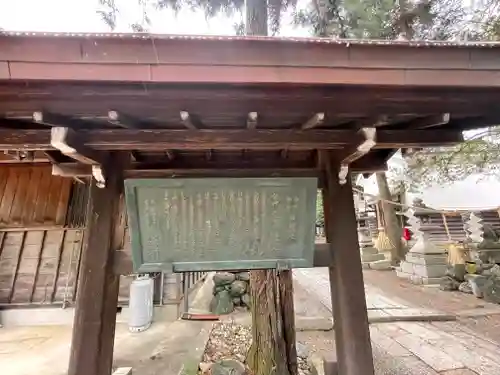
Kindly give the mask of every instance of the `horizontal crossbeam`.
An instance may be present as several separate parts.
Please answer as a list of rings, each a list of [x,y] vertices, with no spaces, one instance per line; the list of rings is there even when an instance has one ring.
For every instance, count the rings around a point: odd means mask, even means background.
[[[113,267],[114,274],[123,275],[127,275],[133,273],[133,269],[131,255],[129,251],[124,250],[120,250],[115,252]],[[331,252],[330,245],[327,243],[316,243],[314,250],[313,267],[327,267],[333,265],[333,258]]]
[[[90,130],[78,132],[78,140],[82,146],[86,146],[96,150],[164,150],[168,149],[187,150],[213,149],[224,150],[251,149],[331,149],[342,148],[364,141],[363,136],[354,130],[260,130],[175,130],[161,129],[149,130],[127,129],[114,129],[112,130]],[[440,130],[377,130],[377,143],[373,149],[428,147],[458,143],[464,140],[461,132]],[[19,130],[0,130],[0,150],[49,150],[53,149],[50,141],[51,137],[49,129]]]

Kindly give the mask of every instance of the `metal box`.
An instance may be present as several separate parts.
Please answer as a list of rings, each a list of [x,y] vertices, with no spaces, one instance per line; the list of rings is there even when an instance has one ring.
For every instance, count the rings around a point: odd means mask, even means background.
[[[184,179],[129,179],[125,181],[125,188],[134,272],[172,271],[179,272],[221,270],[312,267],[315,236],[315,225],[317,186],[317,178],[188,178]]]

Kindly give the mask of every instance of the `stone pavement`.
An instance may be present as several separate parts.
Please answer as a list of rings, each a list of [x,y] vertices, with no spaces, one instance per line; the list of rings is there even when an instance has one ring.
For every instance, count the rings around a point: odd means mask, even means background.
[[[458,375],[500,375],[500,344],[487,338],[464,325],[459,321],[437,322],[430,318],[428,322],[407,322],[401,321],[386,323],[371,323],[370,330],[374,350],[376,366],[380,366],[381,359],[385,361],[387,366],[396,366],[402,369],[395,372],[389,368],[377,372],[384,374],[395,373],[399,374]],[[444,315],[443,313],[419,306],[399,298],[384,294],[380,289],[371,285],[365,285],[369,316],[402,316],[406,314],[412,316],[435,314],[437,316]],[[310,294],[315,296],[324,304],[331,309],[330,293],[327,268],[294,270],[294,276],[301,286],[308,290]]]
[[[156,322],[147,330],[140,333],[130,333],[126,324],[117,324],[115,340],[114,361],[114,367],[133,367],[134,374],[147,375],[177,375],[183,367],[192,364],[197,365],[205,346],[213,322],[187,321],[179,320],[172,322]],[[33,326],[0,328],[0,367],[2,375],[63,375],[67,373],[72,329],[71,326]]]

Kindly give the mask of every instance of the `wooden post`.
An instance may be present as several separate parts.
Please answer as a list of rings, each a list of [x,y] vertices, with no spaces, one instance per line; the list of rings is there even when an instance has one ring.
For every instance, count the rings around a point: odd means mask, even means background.
[[[119,286],[119,276],[113,273],[113,257],[116,244],[114,240],[114,233],[118,226],[120,194],[123,186],[120,169],[121,165],[115,165],[108,170],[113,174],[108,176],[105,188],[98,188],[93,180],[90,190],[90,205],[87,214],[87,229],[86,242],[82,255],[80,277],[77,296],[68,375],[110,375],[112,370],[113,350]]]
[[[374,375],[374,370],[366,304],[355,213],[352,186],[349,174],[345,184],[340,186],[338,174],[339,163],[327,152],[322,154],[322,161],[326,166],[326,182],[323,192],[325,215],[325,228],[327,240],[330,244],[334,263],[329,267],[329,271],[333,313],[339,373],[343,375]]]

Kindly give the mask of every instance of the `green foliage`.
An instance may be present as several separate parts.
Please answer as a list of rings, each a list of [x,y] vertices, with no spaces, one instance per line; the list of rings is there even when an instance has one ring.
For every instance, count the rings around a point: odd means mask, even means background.
[[[425,149],[411,154],[406,157],[408,166],[405,172],[411,189],[415,190],[415,185],[419,185],[424,186],[434,184],[443,184],[463,179],[468,176],[476,174],[480,174],[485,177],[495,177],[500,178],[500,127],[494,127],[468,135],[465,142],[457,146]]]
[[[183,9],[202,10],[207,18],[211,18],[220,14],[228,16],[232,16],[236,14],[242,16],[244,12],[245,6],[251,5],[255,7],[267,7],[268,18],[266,21],[271,33],[276,34],[280,28],[282,15],[289,9],[294,9],[298,0],[248,0],[247,3],[243,0],[136,0],[141,10],[141,14],[138,14],[137,21],[129,25],[132,31],[137,32],[147,32],[151,25],[151,21],[149,17],[150,13],[158,10],[169,9],[176,13]],[[116,28],[117,22],[120,15],[120,9],[126,2],[131,0],[99,0],[100,7],[97,12],[105,23],[113,30]],[[239,22],[234,25],[235,33],[241,35],[244,30],[244,22]]]
[[[294,23],[310,29],[313,35],[325,37],[385,39],[394,39],[401,36],[407,39],[450,40],[498,40],[500,36],[500,2],[496,0],[486,0],[484,6],[478,6],[476,10],[461,0],[424,0],[417,2],[406,0],[312,0],[306,7],[296,12],[294,16]]]
[[[321,190],[318,190],[317,198],[316,203],[316,225],[319,226],[324,226],[324,217],[323,204],[323,200],[321,192]]]

